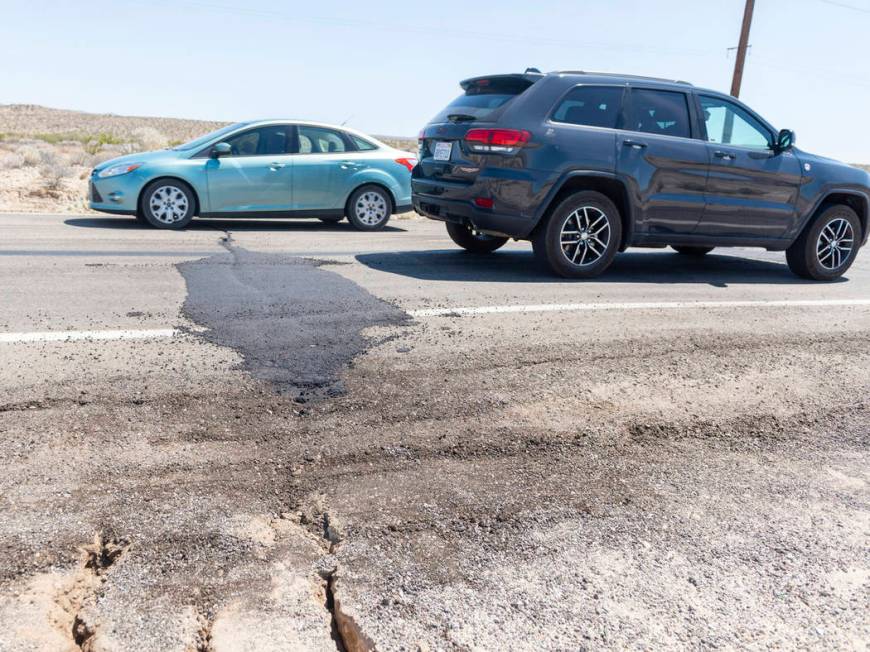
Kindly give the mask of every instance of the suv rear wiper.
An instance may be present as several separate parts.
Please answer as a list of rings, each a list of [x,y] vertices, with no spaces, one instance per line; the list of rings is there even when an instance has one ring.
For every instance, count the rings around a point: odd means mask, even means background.
[[[457,113],[455,114],[448,114],[447,119],[453,122],[470,121],[474,121],[478,118],[476,116],[468,114]]]

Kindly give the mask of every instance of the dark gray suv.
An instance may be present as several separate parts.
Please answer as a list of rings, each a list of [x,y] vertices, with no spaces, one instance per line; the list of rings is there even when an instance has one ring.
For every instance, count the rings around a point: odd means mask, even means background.
[[[531,240],[537,258],[558,275],[579,278],[597,276],[609,266],[617,252],[629,247],[672,247],[681,254],[698,257],[720,246],[754,246],[786,251],[789,266],[798,276],[820,280],[835,280],[849,268],[866,237],[870,200],[870,175],[861,170],[796,149],[793,131],[776,129],[735,98],[680,82],[620,75],[581,72],[527,73],[477,77],[460,82],[463,92],[426,126],[419,136],[419,162],[412,175],[413,204],[419,214],[445,222],[450,236],[459,246],[476,253],[494,252],[510,238]]]

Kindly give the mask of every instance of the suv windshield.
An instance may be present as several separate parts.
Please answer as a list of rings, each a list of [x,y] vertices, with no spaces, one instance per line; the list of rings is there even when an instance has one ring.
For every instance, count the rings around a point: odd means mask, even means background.
[[[195,149],[223,135],[245,126],[249,122],[241,122],[228,125],[185,143],[171,148],[177,151],[182,151]]]
[[[495,111],[523,92],[531,86],[532,82],[517,78],[501,79],[478,79],[468,83],[465,93],[455,99],[433,118],[431,122],[441,122],[454,121],[459,122],[481,120],[492,117]]]

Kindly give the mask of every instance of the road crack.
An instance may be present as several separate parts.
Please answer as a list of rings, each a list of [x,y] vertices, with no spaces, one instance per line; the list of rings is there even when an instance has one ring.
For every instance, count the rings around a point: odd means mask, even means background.
[[[70,633],[75,646],[84,652],[90,652],[96,649],[94,644],[97,633],[97,625],[92,613],[88,613],[94,606],[101,587],[105,581],[105,573],[120,558],[130,545],[126,539],[105,537],[102,532],[97,532],[92,543],[81,548],[84,558],[80,571],[69,589],[57,597],[57,603],[73,617]]]

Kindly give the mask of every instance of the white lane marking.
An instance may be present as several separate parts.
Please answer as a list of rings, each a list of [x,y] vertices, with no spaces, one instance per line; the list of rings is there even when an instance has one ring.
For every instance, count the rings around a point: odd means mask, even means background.
[[[128,330],[69,331],[28,332],[12,333],[0,333],[0,343],[56,342],[62,342],[88,340],[127,340],[161,338],[174,337],[182,332],[177,329]]]
[[[731,308],[754,307],[760,308],[775,307],[822,307],[845,306],[870,306],[870,299],[834,299],[826,300],[717,301],[642,302],[607,302],[585,303],[490,306],[422,309],[407,311],[413,317],[462,316],[488,314],[554,312],[606,311],[695,309],[704,308]]]

